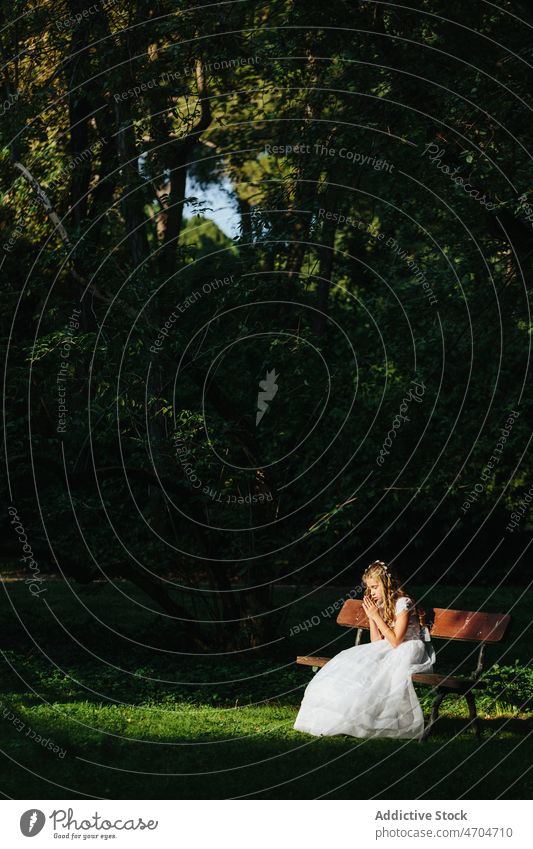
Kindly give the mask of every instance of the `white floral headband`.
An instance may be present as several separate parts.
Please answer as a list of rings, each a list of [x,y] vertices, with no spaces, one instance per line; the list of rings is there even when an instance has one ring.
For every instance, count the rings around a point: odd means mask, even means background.
[[[387,566],[383,561],[377,560],[375,560],[373,565],[377,565],[381,566],[384,572],[390,576],[391,574]]]

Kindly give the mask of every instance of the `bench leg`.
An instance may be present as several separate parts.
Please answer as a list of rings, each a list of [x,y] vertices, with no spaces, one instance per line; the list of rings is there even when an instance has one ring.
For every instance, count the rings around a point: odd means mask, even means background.
[[[438,718],[440,705],[447,694],[444,690],[437,693],[432,705],[430,720],[424,731],[422,736],[419,741],[421,743],[427,739],[431,733],[432,729]]]
[[[467,727],[472,724],[474,727],[476,735],[478,740],[481,740],[481,729],[476,707],[474,692],[470,691],[465,694],[465,698],[467,702],[469,710],[469,719]]]

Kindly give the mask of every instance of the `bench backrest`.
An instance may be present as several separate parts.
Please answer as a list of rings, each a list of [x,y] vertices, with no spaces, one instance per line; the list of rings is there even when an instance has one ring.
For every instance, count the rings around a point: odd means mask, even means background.
[[[478,642],[496,643],[502,640],[509,624],[511,619],[509,614],[488,613],[425,607],[426,620],[432,637]],[[342,626],[369,629],[369,623],[361,601],[356,599],[350,599],[345,602],[337,618],[337,623]]]

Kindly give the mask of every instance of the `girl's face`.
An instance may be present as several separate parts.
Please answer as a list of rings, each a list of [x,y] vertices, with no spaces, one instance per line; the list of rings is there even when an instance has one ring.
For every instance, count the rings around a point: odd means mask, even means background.
[[[374,602],[378,602],[383,600],[381,583],[375,578],[370,577],[366,581],[366,586],[369,592],[371,597]]]

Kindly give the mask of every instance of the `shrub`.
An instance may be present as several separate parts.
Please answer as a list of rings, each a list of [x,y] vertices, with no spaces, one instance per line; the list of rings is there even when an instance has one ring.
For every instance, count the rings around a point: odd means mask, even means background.
[[[483,692],[485,697],[492,697],[496,705],[504,709],[509,707],[518,708],[523,711],[531,710],[533,706],[532,702],[533,684],[533,668],[521,665],[516,659],[514,665],[502,666],[495,664],[481,675],[481,679],[486,683],[486,688]]]

